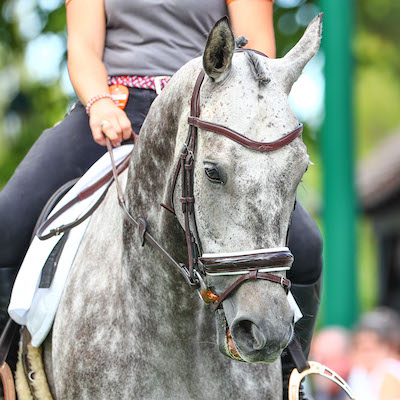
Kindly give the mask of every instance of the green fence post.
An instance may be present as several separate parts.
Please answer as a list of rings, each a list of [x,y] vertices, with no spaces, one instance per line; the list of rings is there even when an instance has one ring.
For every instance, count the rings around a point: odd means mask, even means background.
[[[321,0],[324,13],[323,42],[323,47],[325,55],[325,118],[321,144],[323,163],[323,187],[324,207],[323,211],[324,227],[324,258],[325,262],[324,271],[323,321],[324,325],[337,325],[350,326],[354,323],[357,313],[356,256],[356,239],[355,235],[356,213],[356,206],[354,182],[354,170],[352,104],[352,54],[351,47],[352,37],[353,5],[351,0]]]

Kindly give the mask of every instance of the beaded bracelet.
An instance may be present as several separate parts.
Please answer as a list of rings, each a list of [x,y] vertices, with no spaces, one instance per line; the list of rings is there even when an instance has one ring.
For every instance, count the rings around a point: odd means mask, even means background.
[[[99,100],[105,98],[111,98],[112,100],[112,96],[108,93],[103,93],[105,94],[100,94],[93,97],[87,102],[86,107],[86,112],[89,116],[90,114],[90,110],[93,104]]]

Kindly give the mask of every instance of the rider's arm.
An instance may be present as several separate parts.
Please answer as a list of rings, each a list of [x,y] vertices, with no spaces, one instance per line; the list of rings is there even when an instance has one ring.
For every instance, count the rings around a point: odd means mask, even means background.
[[[274,59],[276,55],[276,49],[273,22],[273,0],[227,0],[227,5],[230,19],[235,36],[241,35],[247,38],[249,42],[246,47],[261,51]]]
[[[95,96],[109,93],[106,69],[102,61],[104,48],[106,25],[104,2],[96,0],[68,0],[66,5],[67,11],[68,46],[68,68],[72,84],[79,98],[84,105]],[[114,145],[118,145],[124,139],[128,139],[131,135],[131,124],[124,111],[118,108],[110,98],[104,98],[95,102],[90,109],[90,125],[94,140],[101,145],[105,145],[105,140],[102,131],[111,139]],[[108,122],[101,129],[100,124],[104,121]]]

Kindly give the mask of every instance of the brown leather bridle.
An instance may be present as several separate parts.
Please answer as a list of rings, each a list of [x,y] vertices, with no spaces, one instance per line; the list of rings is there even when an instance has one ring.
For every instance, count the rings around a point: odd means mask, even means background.
[[[203,69],[198,77],[192,94],[190,115],[188,119],[189,127],[188,135],[181,152],[173,177],[170,205],[161,204],[168,210],[175,213],[173,198],[175,189],[179,175],[181,174],[182,184],[182,195],[180,199],[184,216],[189,265],[188,271],[191,282],[200,284],[202,298],[207,303],[215,303],[216,309],[220,306],[223,300],[228,296],[242,283],[247,280],[263,279],[278,283],[288,292],[291,284],[288,279],[270,273],[289,269],[293,261],[293,256],[288,248],[276,249],[263,249],[264,259],[254,257],[254,252],[250,251],[241,255],[247,268],[243,268],[243,263],[237,263],[234,257],[218,257],[225,268],[219,268],[219,275],[241,275],[225,292],[219,295],[214,294],[207,286],[203,277],[207,275],[214,275],[206,268],[210,261],[204,257],[197,228],[194,205],[195,201],[194,192],[194,166],[198,129],[209,131],[222,135],[252,150],[266,152],[277,150],[288,144],[301,135],[303,128],[301,124],[297,128],[280,139],[272,142],[257,142],[227,127],[200,119],[200,89],[205,77],[205,73]]]
[[[182,182],[182,193],[180,200],[184,217],[184,226],[188,255],[188,266],[175,260],[147,231],[147,223],[142,217],[136,221],[130,214],[125,204],[124,197],[118,183],[117,173],[113,160],[111,145],[108,140],[107,144],[113,166],[114,176],[117,186],[119,202],[130,222],[138,227],[143,243],[145,239],[161,254],[165,257],[177,268],[190,286],[201,288],[201,296],[206,303],[215,303],[215,309],[219,308],[223,300],[231,294],[239,285],[247,280],[263,279],[280,284],[287,293],[290,289],[291,283],[287,278],[271,273],[289,270],[293,262],[293,255],[287,247],[274,249],[265,249],[243,252],[239,256],[235,253],[224,255],[215,255],[209,256],[203,255],[201,243],[197,228],[194,205],[195,201],[194,192],[194,170],[196,146],[198,129],[209,131],[222,135],[252,150],[266,152],[277,150],[290,143],[302,134],[303,128],[302,123],[294,130],[276,141],[270,142],[257,142],[227,127],[200,119],[200,89],[205,77],[205,73],[203,69],[198,77],[192,93],[190,115],[188,119],[189,129],[188,135],[182,149],[171,183],[171,194],[170,205],[160,204],[175,215],[173,200],[176,185],[180,174]],[[224,293],[218,295],[212,292],[205,282],[206,276],[217,275],[241,275]],[[245,51],[245,49],[240,49],[236,51]]]

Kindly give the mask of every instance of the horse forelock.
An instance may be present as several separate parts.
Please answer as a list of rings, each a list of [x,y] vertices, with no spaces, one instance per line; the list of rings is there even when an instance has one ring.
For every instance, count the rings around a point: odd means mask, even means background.
[[[254,77],[261,85],[265,85],[269,83],[271,80],[267,75],[265,68],[265,67],[260,60],[261,56],[257,56],[254,52],[250,51],[249,51],[245,53],[245,54],[250,66],[251,71]]]

